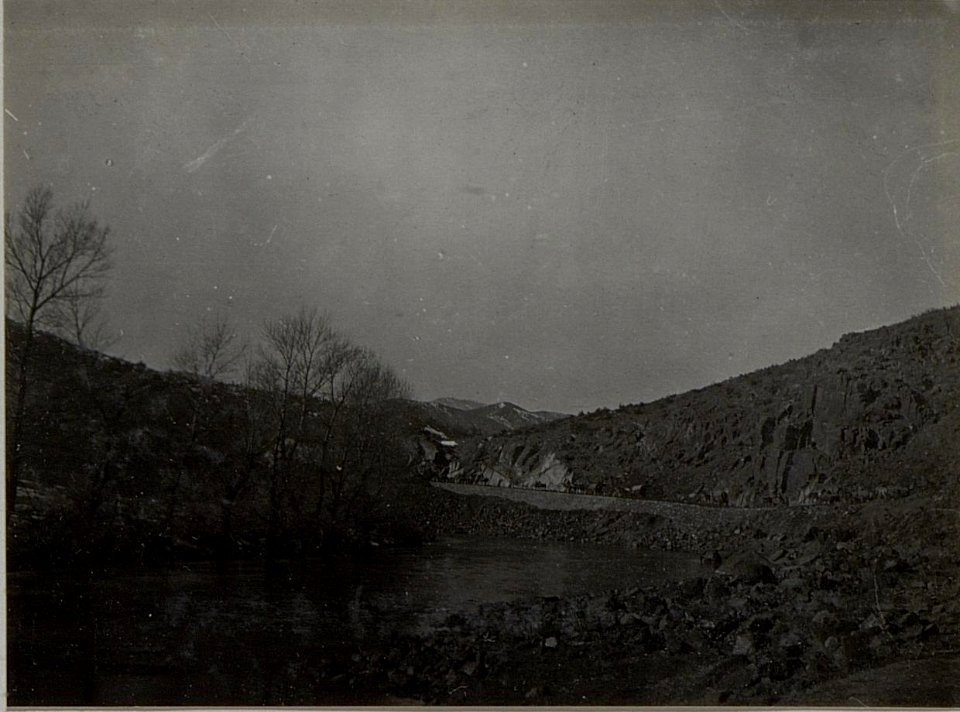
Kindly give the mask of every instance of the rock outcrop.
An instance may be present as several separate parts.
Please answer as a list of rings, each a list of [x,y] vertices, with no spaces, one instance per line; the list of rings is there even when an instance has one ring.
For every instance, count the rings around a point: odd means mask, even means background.
[[[830,348],[806,357],[652,403],[596,412],[494,436],[472,438],[461,444],[457,461],[446,473],[456,481],[678,500],[717,505],[758,506],[778,503],[801,504],[901,496],[926,484],[915,481],[907,483],[878,465],[960,404],[960,307],[926,313],[900,324],[846,336]]]

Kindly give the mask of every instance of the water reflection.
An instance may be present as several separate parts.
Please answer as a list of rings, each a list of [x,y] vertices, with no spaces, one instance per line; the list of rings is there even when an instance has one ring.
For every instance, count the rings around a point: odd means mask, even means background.
[[[384,643],[392,633],[422,631],[443,622],[449,614],[481,604],[531,596],[576,595],[695,575],[699,570],[696,558],[681,554],[633,552],[599,546],[503,541],[446,540],[423,547],[382,551],[361,560],[313,561],[268,568],[252,563],[181,565],[161,570],[91,574],[78,571],[8,575],[9,692],[11,705],[52,705],[316,704],[319,687],[315,662],[350,654],[358,642],[367,647]]]

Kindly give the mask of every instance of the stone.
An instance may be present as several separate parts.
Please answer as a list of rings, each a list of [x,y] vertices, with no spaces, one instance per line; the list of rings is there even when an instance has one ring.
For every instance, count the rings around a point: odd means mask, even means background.
[[[748,655],[754,651],[754,645],[751,637],[744,635],[738,635],[735,641],[732,653],[734,655]]]
[[[798,655],[802,652],[803,646],[803,640],[799,634],[795,631],[791,630],[782,635],[779,640],[779,647],[789,655]]]
[[[785,579],[780,582],[780,587],[786,591],[794,591],[803,589],[804,585],[803,579],[796,577],[791,577]]]
[[[730,576],[736,581],[744,584],[769,583],[776,583],[777,579],[767,561],[754,552],[744,552],[733,555],[721,564],[717,571]]]

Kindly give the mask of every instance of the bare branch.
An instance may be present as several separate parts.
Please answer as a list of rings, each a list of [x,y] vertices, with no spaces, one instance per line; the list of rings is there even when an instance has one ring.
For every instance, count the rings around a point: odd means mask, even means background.
[[[55,331],[72,341],[82,348],[90,348],[102,351],[114,345],[117,339],[115,335],[109,333],[106,323],[101,314],[101,300],[105,290],[101,286],[84,288],[75,288],[68,291],[62,300],[58,300],[51,312],[50,318],[46,320]]]
[[[112,249],[109,243],[109,228],[101,225],[90,215],[88,203],[80,203],[53,213],[53,192],[48,187],[38,186],[29,192],[14,220],[7,216],[5,222],[6,291],[10,313],[24,323],[30,334],[36,326],[46,325],[55,328],[62,326],[65,312],[86,311],[78,303],[86,301],[90,306],[102,298],[104,291],[103,283],[111,268]]]
[[[241,363],[246,353],[246,345],[241,338],[236,328],[225,315],[218,313],[210,317],[204,317],[188,328],[187,338],[174,355],[173,362],[177,368],[200,378],[208,380],[221,380],[233,374]]]
[[[290,395],[305,399],[317,397],[336,372],[346,342],[333,329],[327,317],[316,310],[301,308],[296,314],[284,316],[263,326],[264,343],[261,349],[261,360],[284,391]]]
[[[49,187],[38,186],[30,190],[15,217],[5,215],[5,290],[8,314],[22,322],[26,333],[17,355],[17,372],[8,464],[7,491],[7,513],[14,512],[23,454],[23,424],[26,413],[27,393],[30,385],[29,372],[35,329],[45,325],[82,340],[86,329],[94,324],[98,306],[104,290],[103,283],[110,270],[112,249],[109,243],[109,230],[90,215],[88,203],[80,203],[55,213],[53,209],[53,193]]]

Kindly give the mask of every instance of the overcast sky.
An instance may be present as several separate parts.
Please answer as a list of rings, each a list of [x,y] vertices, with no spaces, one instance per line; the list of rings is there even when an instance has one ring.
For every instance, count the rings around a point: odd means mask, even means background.
[[[698,2],[407,2],[403,3],[159,2],[4,3],[5,195],[10,210],[36,182],[48,182],[63,203],[90,198],[93,212],[112,227],[117,251],[106,314],[120,337],[112,352],[164,370],[186,326],[208,310],[226,311],[250,335],[266,320],[304,304],[329,310],[336,324],[360,343],[372,347],[408,379],[419,399],[453,396],[573,412],[649,400],[813,352],[849,332],[891,323],[960,298],[960,8],[949,2],[768,3],[725,0]]]

